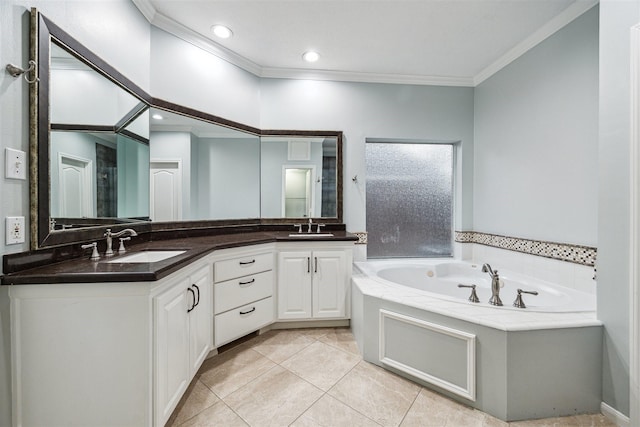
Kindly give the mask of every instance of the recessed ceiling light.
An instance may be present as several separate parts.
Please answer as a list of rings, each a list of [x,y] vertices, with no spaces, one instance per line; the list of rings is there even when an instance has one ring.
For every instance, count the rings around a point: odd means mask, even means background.
[[[158,115],[157,113],[152,115],[152,118],[156,120],[163,120],[163,116],[159,114]]]
[[[221,25],[214,25],[211,27],[211,31],[218,37],[224,39],[230,38],[233,34],[233,32],[228,27]]]
[[[302,55],[303,59],[307,62],[317,62],[320,56],[317,52],[313,51],[307,51]]]

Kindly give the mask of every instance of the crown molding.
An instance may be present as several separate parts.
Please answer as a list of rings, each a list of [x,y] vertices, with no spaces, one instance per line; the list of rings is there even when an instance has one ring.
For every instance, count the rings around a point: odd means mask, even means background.
[[[275,68],[263,68],[260,77],[265,78],[275,78],[290,79],[336,81],[350,82],[373,83],[399,84],[414,85],[455,86],[469,87],[473,87],[473,79],[468,77],[427,76],[376,73],[350,72],[323,70],[289,69]]]
[[[262,66],[220,45],[164,15],[157,12],[149,0],[131,0],[151,24],[244,70],[260,78],[314,80],[415,85],[455,86],[462,87],[475,87],[571,22],[597,4],[600,0],[578,0],[542,27],[491,64],[476,75],[471,77],[429,76],[319,70],[272,68]]]
[[[483,70],[473,78],[473,85],[476,86],[489,78],[531,49],[551,36],[565,26],[599,3],[599,0],[578,0],[531,35]]]
[[[132,0],[132,2],[140,11],[147,20],[151,23],[156,15],[156,10],[149,0]]]

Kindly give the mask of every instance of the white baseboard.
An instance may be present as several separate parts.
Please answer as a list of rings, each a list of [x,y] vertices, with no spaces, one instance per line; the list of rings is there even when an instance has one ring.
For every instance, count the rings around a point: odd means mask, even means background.
[[[614,423],[619,427],[631,427],[630,418],[603,402],[601,402],[601,413],[609,420]]]

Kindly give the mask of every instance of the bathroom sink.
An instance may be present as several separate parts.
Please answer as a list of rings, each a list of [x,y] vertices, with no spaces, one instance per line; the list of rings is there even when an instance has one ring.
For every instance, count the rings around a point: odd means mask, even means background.
[[[328,237],[332,237],[335,235],[332,233],[293,233],[289,234],[289,237],[308,238]]]
[[[150,250],[130,254],[115,258],[104,262],[111,263],[152,263],[162,261],[167,259],[184,253],[186,250]]]

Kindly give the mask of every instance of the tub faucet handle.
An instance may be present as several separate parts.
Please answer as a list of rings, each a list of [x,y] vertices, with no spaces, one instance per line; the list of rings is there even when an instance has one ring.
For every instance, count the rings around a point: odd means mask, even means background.
[[[526,308],[526,306],[522,298],[522,293],[533,295],[538,295],[538,291],[526,291],[521,289],[517,289],[518,294],[515,301],[514,300],[513,306],[519,308]]]
[[[474,284],[470,285],[458,284],[459,289],[460,288],[471,288],[471,294],[469,298],[467,299],[471,302],[476,303],[480,302],[476,292],[476,285]]]

